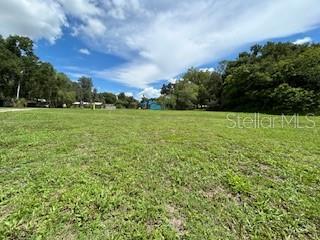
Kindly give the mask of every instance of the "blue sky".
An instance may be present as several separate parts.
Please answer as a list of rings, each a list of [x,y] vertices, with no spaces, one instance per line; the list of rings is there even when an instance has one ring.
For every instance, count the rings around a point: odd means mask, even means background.
[[[269,0],[265,1],[247,0],[179,0],[175,1],[167,0],[1,0],[0,5],[0,34],[7,36],[11,34],[27,35],[36,42],[36,52],[42,60],[52,63],[56,69],[65,73],[72,79],[76,80],[82,75],[91,77],[98,91],[125,92],[139,98],[142,94],[150,97],[158,95],[160,86],[165,82],[171,81],[192,66],[203,68],[215,67],[218,62],[223,59],[234,59],[240,51],[247,50],[252,44],[270,41],[287,41],[300,43],[313,42],[320,42],[320,10],[318,0]]]

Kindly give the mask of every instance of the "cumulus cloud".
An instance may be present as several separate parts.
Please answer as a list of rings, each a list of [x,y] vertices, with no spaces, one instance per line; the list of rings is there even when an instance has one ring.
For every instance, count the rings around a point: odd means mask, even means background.
[[[246,0],[186,0],[182,1],[160,0],[1,0],[0,5],[0,33],[4,35],[13,34],[20,34],[29,36],[35,39],[45,38],[52,42],[61,37],[64,26],[73,30],[74,35],[83,40],[89,49],[119,56],[126,60],[126,64],[114,68],[92,72],[97,76],[109,80],[113,80],[129,86],[143,89],[160,80],[170,79],[192,66],[198,67],[220,59],[243,45],[274,38],[278,38],[308,31],[319,25],[320,21],[319,0],[270,0],[266,1]]]
[[[35,40],[43,38],[46,39],[52,43],[62,35],[62,28],[68,25],[64,10],[56,1],[50,0],[45,1],[41,0],[2,0],[0,3],[0,32],[3,36],[14,35],[16,34],[21,35],[28,36]]]
[[[0,34],[5,36],[17,34],[27,36],[35,40],[46,39],[52,43],[62,36],[64,27],[70,27],[76,30],[78,28],[87,34],[92,33],[86,29],[88,28],[92,28],[92,32],[100,31],[106,27],[104,25],[99,27],[99,20],[96,19],[102,16],[104,12],[99,8],[99,1],[85,0],[2,0],[0,3]],[[71,18],[76,21],[67,21]]]
[[[298,39],[292,43],[299,45],[300,45],[308,43],[312,43],[312,38],[310,37],[305,37],[301,39]]]
[[[84,48],[80,48],[82,49],[79,49],[79,53],[86,55],[90,55],[91,53],[88,49]]]
[[[80,33],[87,41],[91,42],[91,45],[99,45],[100,38],[103,38],[106,32],[106,27],[99,19],[95,18],[89,18],[85,23],[78,27],[73,27],[73,34],[74,36],[78,36]],[[99,50],[103,50],[105,48],[103,48]]]
[[[98,4],[99,3],[88,0],[57,0],[58,3],[63,6],[65,13],[84,20],[85,21],[92,16],[100,15],[102,14],[102,10],[98,8]]]
[[[131,92],[125,92],[125,96],[130,97],[134,96],[133,95],[133,93]]]
[[[142,90],[144,91],[139,92],[138,97],[138,99],[142,99],[143,96],[147,98],[156,98],[160,97],[161,93],[160,92],[161,90],[160,89],[156,89],[152,87],[148,87],[144,89]]]
[[[212,1],[208,0],[201,0],[197,1],[191,0],[180,1],[136,0],[135,8],[130,8],[121,1],[112,1],[117,3],[112,11],[103,17],[106,28],[105,34],[95,42],[93,46],[106,52],[118,55],[127,59],[127,63],[116,68],[95,72],[102,78],[114,80],[132,87],[146,88],[159,80],[170,79],[192,66],[199,66],[222,58],[241,46],[266,39],[283,37],[310,30],[320,23],[320,9],[318,5],[318,0],[271,0],[267,1],[245,0],[233,0],[229,1],[221,0]],[[295,16],[300,16],[298,20]]]

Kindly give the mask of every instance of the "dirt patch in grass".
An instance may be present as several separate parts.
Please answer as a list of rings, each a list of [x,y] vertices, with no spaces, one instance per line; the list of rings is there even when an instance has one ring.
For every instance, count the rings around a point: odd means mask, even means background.
[[[52,239],[59,240],[57,239],[62,240],[72,240],[77,239],[77,235],[71,224],[67,224],[57,235],[55,238]]]
[[[277,173],[273,168],[271,165],[264,163],[259,163],[258,165],[258,169],[257,169],[259,172],[261,174],[267,179],[273,182],[277,183],[281,183],[285,181],[285,177],[278,174]]]
[[[179,236],[182,236],[186,234],[186,226],[185,228],[186,223],[185,219],[179,212],[176,206],[172,205],[168,205],[167,207],[167,211],[169,215],[169,222],[173,229],[177,232]]]
[[[236,193],[234,193],[229,191],[225,188],[221,186],[214,186],[216,187],[211,187],[207,189],[203,190],[200,191],[200,195],[205,198],[209,200],[212,200],[219,201],[222,199],[226,199],[230,200],[234,202],[238,205],[241,205],[243,202],[241,195],[242,194]]]
[[[213,187],[203,190],[201,190],[200,194],[205,198],[211,199],[215,199],[220,197],[224,195],[232,195],[225,190],[225,189],[220,186],[216,186],[218,187]]]
[[[4,220],[12,214],[14,210],[12,207],[4,207],[0,208],[0,222],[4,221]]]
[[[151,219],[147,221],[146,226],[148,232],[150,233],[155,230],[159,227],[161,226],[161,222],[159,220],[155,220]]]
[[[265,172],[267,172],[271,170],[271,166],[269,164],[263,163],[259,163],[258,165],[259,169]]]

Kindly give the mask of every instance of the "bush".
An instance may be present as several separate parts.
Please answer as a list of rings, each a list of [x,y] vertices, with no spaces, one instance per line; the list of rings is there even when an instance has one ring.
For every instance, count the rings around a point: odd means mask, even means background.
[[[282,84],[277,87],[271,95],[273,100],[274,108],[273,106],[274,111],[278,112],[287,113],[308,113],[317,111],[319,108],[319,97],[313,91],[309,91],[302,88],[296,88],[292,87],[287,84]]]
[[[27,102],[26,99],[22,98],[21,99],[15,100],[13,104],[13,106],[19,108],[23,108],[27,106]]]

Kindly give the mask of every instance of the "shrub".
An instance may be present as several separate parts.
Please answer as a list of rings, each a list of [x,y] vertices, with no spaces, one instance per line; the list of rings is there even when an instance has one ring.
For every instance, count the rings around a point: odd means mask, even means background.
[[[280,84],[274,91],[271,95],[273,102],[273,106],[274,111],[278,112],[287,113],[305,113],[314,112],[318,110],[319,106],[319,97],[313,91],[309,91],[302,88],[296,88],[292,87],[287,84]]]
[[[21,99],[15,100],[13,106],[19,108],[23,108],[27,106],[27,103],[26,99],[22,98]]]

